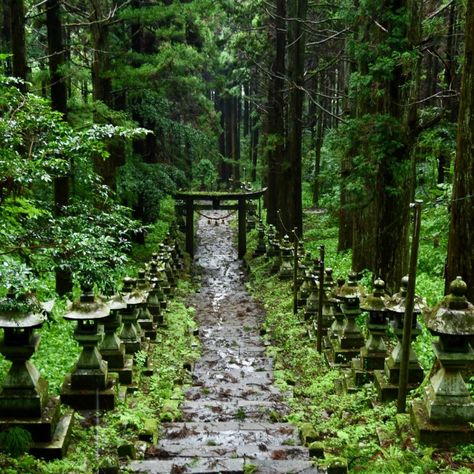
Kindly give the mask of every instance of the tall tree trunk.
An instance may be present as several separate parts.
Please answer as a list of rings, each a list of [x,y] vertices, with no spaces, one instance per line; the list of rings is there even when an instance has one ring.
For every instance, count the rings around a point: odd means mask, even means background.
[[[467,298],[474,303],[474,207],[473,203],[474,189],[474,6],[472,2],[467,2],[467,11],[464,62],[459,109],[457,144],[454,175],[453,196],[451,207],[451,219],[448,246],[448,253],[446,277],[446,289],[453,279],[458,275],[463,277],[467,284]]]
[[[2,52],[6,52],[11,51],[11,26],[10,11],[9,0],[1,0],[2,18],[2,22],[0,47]],[[12,66],[10,57],[4,60],[5,68],[5,74],[9,77],[12,73]]]
[[[232,106],[231,115],[231,155],[233,162],[232,169],[233,167],[233,176],[236,183],[240,182],[240,136],[241,108],[241,100],[240,95],[231,98],[231,108]]]
[[[48,47],[50,78],[50,82],[51,104],[53,109],[61,112],[64,119],[67,120],[67,85],[63,73],[62,68],[65,62],[65,56],[63,40],[63,30],[60,13],[60,4],[59,0],[48,0],[46,3],[46,18],[48,42]],[[54,179],[54,194],[55,214],[60,216],[63,212],[63,207],[69,205],[70,191],[70,180],[68,176],[58,177]],[[72,291],[72,276],[70,272],[66,270],[56,269],[56,291],[61,296]]]
[[[274,225],[281,231],[283,230],[278,215],[281,204],[281,194],[285,192],[285,187],[279,187],[284,181],[284,171],[282,166],[285,159],[285,130],[284,117],[285,113],[284,98],[285,56],[286,39],[285,28],[286,6],[286,0],[275,0],[275,14],[273,18],[273,27],[270,33],[274,39],[275,49],[275,54],[271,68],[271,77],[268,90],[267,111],[264,143],[264,147],[267,151],[267,164],[268,168],[267,181],[268,190],[267,195],[267,222]]]
[[[376,164],[374,192],[365,209],[358,209],[355,218],[357,222],[354,230],[353,265],[355,270],[361,270],[361,261],[378,276],[385,280],[388,291],[392,291],[398,288],[400,280],[407,268],[407,254],[409,215],[409,203],[413,196],[414,175],[414,163],[410,160],[413,156],[412,150],[416,138],[417,122],[417,101],[419,72],[419,58],[407,68],[403,68],[402,64],[396,64],[390,78],[384,85],[384,93],[376,103],[377,120],[382,120],[385,125],[382,133],[386,134],[386,140],[400,143],[395,150],[387,150],[383,159]],[[421,21],[419,0],[387,0],[382,7],[385,12],[390,12],[385,27],[388,33],[401,38],[406,36],[408,40],[406,51],[413,53],[419,42]],[[405,10],[407,14],[404,34],[400,31],[399,19]],[[381,42],[377,38],[378,32],[372,38],[376,44]],[[373,255],[372,260],[367,262],[367,255]]]
[[[20,78],[26,81],[27,75],[27,67],[25,43],[25,23],[24,0],[10,0],[10,16],[11,36],[12,64],[12,72],[13,76]],[[22,84],[17,87],[24,92],[26,91],[26,84]]]

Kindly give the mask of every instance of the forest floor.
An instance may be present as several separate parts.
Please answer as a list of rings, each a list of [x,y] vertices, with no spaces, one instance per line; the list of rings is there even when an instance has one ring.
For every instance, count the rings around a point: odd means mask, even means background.
[[[133,462],[130,467],[134,472],[165,473],[290,473],[318,473],[309,460],[308,449],[300,445],[297,427],[282,421],[289,412],[283,400],[284,395],[273,384],[273,361],[265,355],[267,342],[259,334],[266,313],[248,293],[245,287],[245,273],[234,244],[234,234],[228,218],[218,225],[201,217],[198,224],[198,243],[194,263],[195,276],[201,280],[200,289],[188,299],[187,304],[195,307],[202,349],[201,359],[196,362],[193,370],[192,385],[185,394],[185,400],[181,407],[182,421],[162,424],[159,444],[148,449],[145,460]],[[212,217],[222,217],[222,211],[213,211]]]

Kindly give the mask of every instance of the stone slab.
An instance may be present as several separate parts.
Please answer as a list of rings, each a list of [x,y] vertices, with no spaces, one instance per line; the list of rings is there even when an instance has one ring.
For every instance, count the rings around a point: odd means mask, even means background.
[[[188,474],[206,474],[210,473],[233,474],[243,474],[245,461],[241,458],[231,459],[201,458],[178,458],[171,460],[159,460],[135,461],[129,464],[127,468],[130,472],[154,474],[169,474],[173,472],[182,472]]]
[[[53,436],[51,442],[34,442],[30,449],[29,453],[37,457],[45,458],[46,460],[61,459],[66,456],[71,434],[74,415],[74,412],[70,411],[60,419],[57,425]]]

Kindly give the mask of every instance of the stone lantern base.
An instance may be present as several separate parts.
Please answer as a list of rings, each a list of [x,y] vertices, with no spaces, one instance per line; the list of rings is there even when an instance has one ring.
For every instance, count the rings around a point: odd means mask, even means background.
[[[418,441],[424,444],[440,447],[448,447],[460,444],[474,443],[474,429],[468,422],[453,424],[447,424],[440,422],[434,422],[430,421],[424,401],[419,400],[415,400],[411,406],[410,413],[411,424],[416,437]]]
[[[60,402],[58,397],[50,397],[43,409],[40,417],[32,417],[28,418],[22,417],[2,417],[0,420],[0,431],[15,427],[23,428],[30,433],[32,437],[32,445],[30,446],[29,453],[35,456],[50,460],[55,459],[61,459],[66,455],[69,444],[72,426],[74,412],[70,409],[62,418],[60,415]]]
[[[71,387],[71,375],[68,375],[65,380],[61,389],[61,402],[66,404],[77,410],[111,410],[115,408],[116,394],[116,387],[118,379],[118,375],[114,373],[108,373],[107,380],[105,388],[101,389],[80,389]]]
[[[374,370],[374,381],[378,394],[378,400],[382,402],[396,400],[398,397],[398,391],[400,368],[400,364],[398,358],[395,360],[392,354],[385,362],[385,366],[384,371],[380,370]],[[423,370],[415,357],[410,357],[408,368],[408,391],[416,389],[424,379],[424,374]]]

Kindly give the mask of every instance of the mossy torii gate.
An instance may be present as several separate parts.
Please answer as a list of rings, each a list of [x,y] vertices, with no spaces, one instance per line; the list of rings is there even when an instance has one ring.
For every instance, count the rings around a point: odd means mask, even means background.
[[[246,252],[246,201],[260,198],[265,192],[267,188],[265,188],[257,191],[239,192],[220,192],[184,191],[176,193],[176,199],[184,201],[184,207],[186,211],[186,250],[192,257],[194,253],[194,209],[238,209],[238,257],[242,259]],[[237,201],[237,204],[220,204],[224,201]],[[199,201],[210,201],[212,204],[205,204]]]

